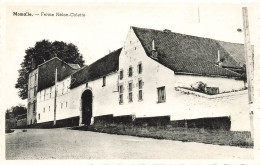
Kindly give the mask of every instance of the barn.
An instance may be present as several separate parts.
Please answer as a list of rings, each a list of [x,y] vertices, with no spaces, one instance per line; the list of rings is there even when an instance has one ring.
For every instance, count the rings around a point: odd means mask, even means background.
[[[243,67],[243,44],[232,43],[211,39],[176,33],[169,30],[158,30],[134,27],[130,27],[123,46],[91,64],[80,68],[75,65],[69,64],[55,57],[37,67],[30,73],[28,106],[27,125],[52,126],[54,123],[61,126],[88,125],[97,122],[134,122],[138,123],[147,122],[151,124],[170,124],[178,126],[199,127],[214,129],[222,128],[230,130],[250,130],[249,110],[247,96],[246,84],[242,77]],[[55,72],[57,68],[57,81],[55,84]]]

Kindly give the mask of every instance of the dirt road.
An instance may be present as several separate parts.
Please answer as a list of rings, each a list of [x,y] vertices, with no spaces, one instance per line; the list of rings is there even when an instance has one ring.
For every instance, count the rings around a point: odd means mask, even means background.
[[[28,129],[26,133],[21,130],[16,130],[14,133],[6,134],[6,159],[10,160],[15,159],[253,159],[253,149],[226,146],[222,146],[206,144],[165,140],[161,140],[119,135],[114,135],[99,133],[85,131],[71,130],[64,128],[60,128],[56,129]]]

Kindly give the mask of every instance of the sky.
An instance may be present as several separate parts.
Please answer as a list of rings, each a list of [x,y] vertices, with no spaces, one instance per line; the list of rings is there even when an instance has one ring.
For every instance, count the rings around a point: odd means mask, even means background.
[[[18,96],[18,89],[14,88],[18,77],[18,71],[25,55],[25,50],[34,46],[36,42],[45,39],[52,41],[62,41],[75,44],[79,49],[87,65],[88,65],[112,51],[122,47],[128,31],[131,25],[132,26],[162,30],[169,29],[173,32],[216,39],[229,42],[244,43],[243,33],[236,32],[238,28],[243,28],[242,11],[242,4],[215,4],[209,3],[205,4],[173,3],[163,3],[86,3],[78,5],[73,4],[47,5],[5,5],[0,16],[2,31],[1,42],[0,69],[1,97],[0,102],[2,111],[18,104],[26,104],[26,100],[21,100]],[[43,12],[56,14],[56,12],[85,14],[85,17],[66,17],[34,16],[30,17],[20,16],[13,16],[13,12],[29,12],[34,14]],[[249,20],[250,35],[255,36],[254,26],[253,22],[255,18],[253,5],[248,4]],[[254,37],[251,37],[251,43],[254,44]]]

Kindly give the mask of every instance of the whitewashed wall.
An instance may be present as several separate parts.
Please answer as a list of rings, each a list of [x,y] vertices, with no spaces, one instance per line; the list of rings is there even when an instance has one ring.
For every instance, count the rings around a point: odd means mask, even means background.
[[[175,90],[175,87],[182,86],[190,87],[190,85],[199,81],[203,81],[209,86],[220,88],[220,92],[227,91],[238,90],[244,87],[243,81],[233,80],[235,79],[195,76],[175,75],[173,71],[165,67],[147,56],[138,39],[131,28],[126,39],[124,47],[120,55],[119,66],[119,70],[123,69],[124,73],[124,80],[119,80],[119,84],[123,84],[125,89],[124,92],[124,103],[121,105],[117,104],[118,108],[114,114],[115,115],[125,115],[134,114],[138,117],[159,116],[170,115],[172,120],[193,119],[207,117],[231,116],[232,123],[231,130],[248,130],[248,126],[249,120],[245,120],[248,118],[248,109],[245,95],[239,95],[231,99],[231,97],[220,99],[208,100],[210,99],[186,95]],[[157,88],[165,85],[166,95],[166,102],[162,103],[158,103]],[[133,102],[129,103],[127,98],[128,94],[128,90],[127,85],[130,80],[132,80],[135,86],[133,89]],[[143,101],[138,101],[138,88],[136,85],[141,77],[144,83],[143,90]],[[140,61],[143,66],[143,70],[142,74],[137,74],[137,66]],[[129,66],[133,67],[133,75],[130,79],[127,75]],[[240,118],[243,119],[244,127],[240,127],[240,123],[238,122]],[[239,102],[245,98],[243,106],[239,106]]]
[[[123,84],[125,89],[124,92],[124,103],[121,105],[119,105],[117,111],[114,115],[122,115],[135,114],[137,117],[146,116],[170,115],[164,111],[171,109],[167,101],[164,103],[157,103],[158,100],[157,95],[157,88],[160,87],[165,86],[166,90],[166,100],[170,100],[174,99],[172,96],[172,92],[174,89],[174,72],[155,61],[147,56],[140,42],[134,33],[132,29],[130,29],[127,36],[124,47],[120,55],[119,66],[119,70],[123,69],[124,73],[124,79],[119,81],[119,84]],[[140,78],[144,82],[143,89],[143,101],[138,101],[138,88],[137,83]],[[127,98],[128,94],[128,82],[132,80],[134,85],[133,92],[133,102],[129,103]],[[129,66],[133,66],[133,75],[131,78],[127,76]],[[138,75],[137,67],[140,62],[142,63],[143,69],[142,73]]]
[[[63,80],[64,81],[57,82],[57,86],[56,113],[56,120],[59,120],[77,116],[79,116],[79,111],[73,107],[73,99],[71,99],[72,94],[70,88],[69,90],[70,81],[71,77],[70,76]],[[37,109],[37,123],[41,123],[51,121],[55,120],[54,119],[54,97],[55,87],[53,86],[40,91],[37,95],[38,100]],[[40,115],[40,120],[39,117],[39,113]],[[44,94],[45,92],[45,96],[44,98]]]
[[[27,125],[33,124],[35,120],[35,114],[33,112],[33,102],[36,102],[36,107],[37,105],[37,98],[38,97],[34,96],[34,88],[35,86],[37,91],[38,85],[38,68],[34,70],[29,74],[28,85],[28,93],[27,104],[28,102],[27,107]],[[37,112],[37,109],[36,110]]]
[[[57,97],[56,101],[57,105],[56,114],[56,120],[60,120],[77,116],[81,116],[81,97],[83,92],[88,89],[91,90],[93,95],[93,117],[103,115],[110,114],[114,113],[115,106],[118,102],[117,81],[117,73],[112,73],[106,76],[106,86],[102,87],[103,85],[103,79],[102,77],[94,81],[88,82],[88,88],[87,88],[85,83],[77,87],[70,90],[69,88],[71,77],[69,77],[60,82],[57,83]],[[46,89],[39,92],[37,96],[39,101],[37,105],[37,123],[41,123],[55,120],[54,119],[54,86]],[[38,117],[40,113],[40,120]],[[45,92],[45,99],[44,96],[44,91]],[[45,107],[45,112],[43,111]]]
[[[199,81],[203,81],[202,82],[207,84],[208,87],[219,87],[219,92],[221,93],[226,91],[239,90],[243,88],[244,88],[244,82],[240,80],[236,80],[232,78],[213,77],[196,76],[184,75],[175,75],[175,86],[185,87],[189,87],[190,89],[190,85],[194,84]]]

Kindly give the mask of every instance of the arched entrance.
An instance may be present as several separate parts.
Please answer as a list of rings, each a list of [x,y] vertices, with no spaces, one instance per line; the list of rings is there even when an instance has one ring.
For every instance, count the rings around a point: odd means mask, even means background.
[[[81,104],[82,120],[82,124],[86,125],[90,125],[92,116],[92,101],[93,97],[92,92],[91,90],[87,90],[83,92],[81,98],[81,102],[82,106]]]

